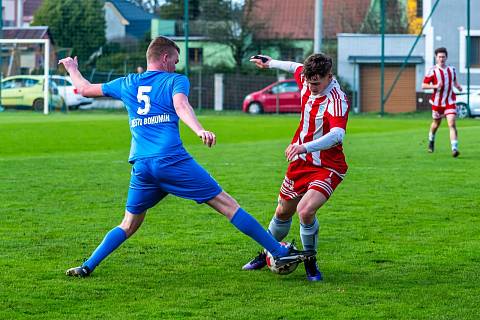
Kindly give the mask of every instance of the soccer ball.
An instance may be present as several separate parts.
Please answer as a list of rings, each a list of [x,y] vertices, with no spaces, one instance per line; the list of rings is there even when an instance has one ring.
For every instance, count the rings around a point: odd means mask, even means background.
[[[291,273],[297,269],[299,262],[293,262],[289,264],[278,267],[276,266],[274,257],[271,253],[265,250],[266,252],[266,259],[267,265],[271,272],[281,275],[286,275]],[[291,245],[290,243],[286,242],[281,242],[282,247],[283,246],[287,246]]]

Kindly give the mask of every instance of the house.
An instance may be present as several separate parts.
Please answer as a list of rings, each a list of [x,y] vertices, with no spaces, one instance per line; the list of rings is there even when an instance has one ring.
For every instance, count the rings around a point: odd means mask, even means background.
[[[128,38],[128,39],[143,40],[147,34],[150,34],[151,28],[151,20],[157,17],[147,12],[139,6],[125,0],[107,0],[104,5],[106,25],[106,37],[107,41],[113,41]]]
[[[41,44],[20,44],[16,45],[8,44],[3,44],[2,47],[2,69],[2,73],[6,76],[21,74],[29,74],[44,67],[44,59],[45,50]],[[50,44],[50,63],[49,68],[56,68],[56,54],[53,40],[49,32],[48,27],[44,26],[37,26],[33,27],[23,27],[19,28],[15,27],[3,27],[3,39],[48,39]]]
[[[25,27],[29,26],[33,20],[33,16],[35,12],[40,6],[44,0],[3,0],[2,2],[3,22],[3,26],[10,26]]]
[[[310,0],[255,0],[252,15],[255,21],[261,25],[260,29],[254,36],[262,46],[259,50],[278,59],[297,61],[303,61],[305,57],[313,51],[314,25],[314,1]],[[372,0],[323,0],[324,13],[323,25],[324,29],[323,38],[329,40],[334,40],[338,32],[354,32],[360,27],[370,6]],[[230,48],[222,43],[214,43],[203,34],[194,30],[202,29],[195,26],[195,21],[190,21],[189,54],[191,65],[200,65],[233,67],[235,63]],[[170,36],[176,41],[182,52],[185,52],[185,44],[181,26],[178,21],[157,20],[152,23],[152,38],[161,35]],[[184,67],[184,59],[180,59],[180,63],[176,66],[180,69]]]
[[[391,91],[391,95],[387,101],[384,112],[408,112],[429,109],[427,94],[423,92],[421,86],[424,75],[434,63],[434,49],[440,47],[445,47],[449,50],[448,63],[456,67],[458,80],[464,87],[467,82],[467,32],[466,28],[467,0],[449,1],[439,1],[432,14],[431,13],[435,0],[423,0],[422,15],[425,19],[431,15],[431,18],[426,25],[421,36],[402,34],[385,36],[385,96],[389,92],[392,84],[400,70],[403,63],[407,61],[404,69],[395,86]],[[381,108],[380,97],[380,87],[381,35],[351,34],[338,34],[338,74],[350,84],[355,94],[353,105],[355,111],[366,112],[372,111],[379,112]],[[471,85],[476,86],[480,85],[480,21],[474,18],[476,13],[480,12],[480,2],[471,1],[471,47],[470,51],[471,79]],[[412,49],[416,41],[416,47]],[[406,60],[410,52],[410,58]]]
[[[315,1],[307,0],[256,0],[253,14],[259,21],[263,21],[265,24],[261,31],[254,36],[266,42],[289,43],[289,45],[285,46],[280,45],[276,51],[271,54],[279,59],[296,61],[301,62],[309,54],[313,52],[313,46],[315,18]],[[359,29],[363,22],[370,6],[372,0],[323,0],[323,33],[322,38],[327,41],[336,39],[337,33],[346,32],[355,32]]]

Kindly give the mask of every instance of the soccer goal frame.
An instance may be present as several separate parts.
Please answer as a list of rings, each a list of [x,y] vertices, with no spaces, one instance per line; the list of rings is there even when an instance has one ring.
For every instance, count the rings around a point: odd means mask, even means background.
[[[49,76],[50,54],[50,39],[0,39],[0,45],[7,44],[43,44],[45,49],[44,52],[44,108],[43,112],[46,116],[49,112]]]

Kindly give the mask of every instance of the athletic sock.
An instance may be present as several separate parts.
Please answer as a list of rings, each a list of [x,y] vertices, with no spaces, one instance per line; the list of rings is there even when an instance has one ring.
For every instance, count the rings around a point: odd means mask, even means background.
[[[117,248],[127,239],[127,235],[123,229],[119,227],[116,227],[109,231],[106,235],[101,243],[92,254],[88,260],[84,262],[82,266],[87,266],[92,272],[96,267],[96,266],[112,252]]]
[[[291,218],[287,220],[281,220],[273,216],[271,220],[269,225],[268,230],[277,241],[281,241],[288,235],[292,222],[292,218]]]
[[[429,141],[434,141],[435,139],[435,134],[434,134],[431,132],[429,132],[429,139],[428,137]]]
[[[452,152],[454,150],[458,150],[458,140],[452,140],[451,143]]]
[[[236,228],[253,239],[258,243],[264,248],[268,250],[273,256],[283,256],[287,254],[288,250],[287,248],[280,245],[279,242],[274,239],[272,235],[265,230],[258,222],[258,221],[247,212],[241,208],[239,208],[234,215],[230,221]]]
[[[315,218],[314,222],[311,224],[305,225],[301,223],[300,224],[300,234],[304,250],[315,250],[317,249],[317,245],[319,226],[318,220]]]

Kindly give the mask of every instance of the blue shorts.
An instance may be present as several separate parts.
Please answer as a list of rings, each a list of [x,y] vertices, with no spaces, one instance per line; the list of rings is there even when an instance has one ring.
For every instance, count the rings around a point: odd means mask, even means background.
[[[209,201],[222,192],[222,190],[218,183],[192,158],[183,159],[173,163],[160,158],[147,158],[136,160],[132,167],[131,177],[126,207],[129,212],[135,214],[139,214],[154,206],[168,194],[172,194],[182,198],[194,200],[198,203],[203,203]]]

